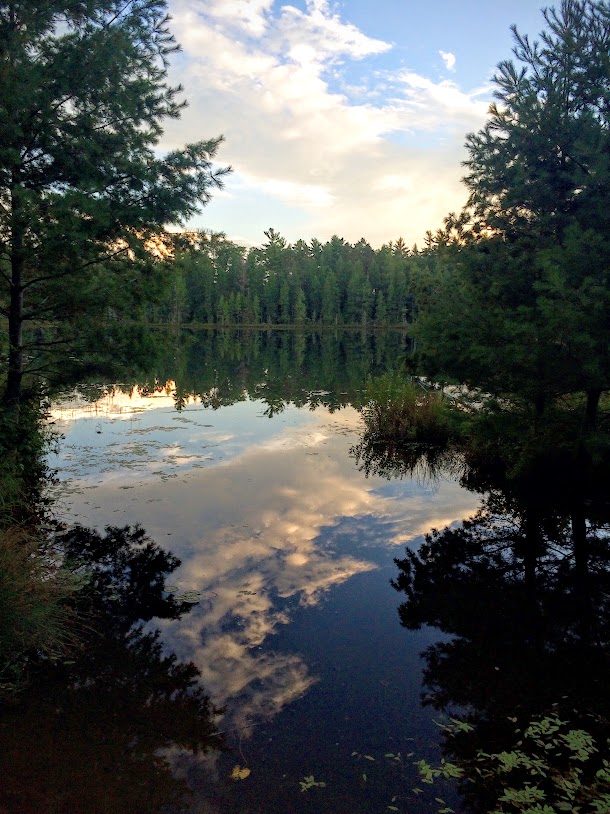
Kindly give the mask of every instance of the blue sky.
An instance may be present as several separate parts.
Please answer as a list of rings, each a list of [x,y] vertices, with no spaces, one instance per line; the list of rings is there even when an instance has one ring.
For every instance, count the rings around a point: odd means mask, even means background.
[[[189,105],[179,122],[169,122],[161,146],[168,149],[221,134],[225,137],[218,160],[235,168],[223,189],[189,226],[225,232],[228,237],[249,246],[264,242],[264,230],[273,227],[294,243],[298,238],[328,240],[334,233],[353,243],[363,237],[376,247],[402,236],[408,244],[420,243],[427,229],[436,230],[448,212],[459,210],[467,197],[462,182],[465,135],[483,126],[492,91],[491,77],[497,62],[511,56],[511,23],[533,36],[544,27],[538,0],[499,0],[451,2],[447,0],[293,0],[169,0],[171,27],[183,50],[172,62],[171,81],[183,83]]]

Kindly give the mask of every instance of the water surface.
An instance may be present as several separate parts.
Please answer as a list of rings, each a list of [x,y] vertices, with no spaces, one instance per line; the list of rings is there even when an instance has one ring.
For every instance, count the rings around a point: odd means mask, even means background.
[[[421,706],[421,651],[439,636],[434,630],[408,631],[400,626],[397,610],[401,598],[389,584],[405,546],[416,547],[431,528],[441,528],[473,513],[480,499],[449,480],[427,483],[364,476],[350,450],[361,439],[361,414],[349,403],[363,399],[361,389],[350,392],[330,374],[326,380],[314,370],[305,383],[295,358],[289,397],[268,399],[264,384],[281,380],[267,365],[259,375],[237,383],[222,373],[232,397],[219,398],[209,381],[188,389],[169,380],[162,386],[106,386],[106,394],[93,401],[76,392],[54,407],[53,418],[64,437],[52,461],[59,478],[54,492],[64,521],[97,528],[140,524],[159,545],[179,557],[183,564],[169,579],[176,589],[199,602],[179,620],[159,620],[164,649],[198,665],[202,685],[222,711],[216,726],[225,734],[229,750],[196,757],[177,750],[165,756],[193,790],[191,812],[331,812],[428,811],[437,804],[413,796],[415,758],[437,756],[438,730],[430,710]],[[231,779],[235,766],[251,770],[245,779]],[[301,791],[304,778],[313,776],[316,784]]]

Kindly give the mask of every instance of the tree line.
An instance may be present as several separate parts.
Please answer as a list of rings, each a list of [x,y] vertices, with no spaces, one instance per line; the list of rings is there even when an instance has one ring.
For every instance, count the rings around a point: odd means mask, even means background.
[[[302,239],[291,245],[275,229],[271,228],[264,233],[266,239],[262,246],[247,249],[232,242],[223,235],[203,231],[183,234],[169,263],[166,292],[161,302],[148,310],[150,320],[166,322],[230,325],[287,325],[404,326],[412,321],[414,302],[411,282],[418,259],[418,249],[409,250],[402,239],[387,244],[375,251],[364,238],[352,245],[336,235],[324,244],[315,239],[308,243]]]

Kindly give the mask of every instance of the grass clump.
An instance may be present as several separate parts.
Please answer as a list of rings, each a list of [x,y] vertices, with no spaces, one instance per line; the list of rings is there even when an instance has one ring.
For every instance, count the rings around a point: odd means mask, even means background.
[[[367,432],[374,434],[378,440],[431,445],[445,447],[459,435],[463,419],[442,391],[427,386],[420,382],[396,373],[388,373],[374,379],[368,379],[366,390],[366,402],[362,412]]]
[[[29,664],[41,658],[56,660],[67,659],[77,646],[78,638],[75,632],[75,616],[68,602],[80,586],[78,578],[54,558],[52,552],[31,533],[19,527],[0,530],[0,698],[14,694],[26,684]]]
[[[458,441],[465,436],[470,417],[439,390],[397,373],[388,373],[367,382],[364,405],[362,412],[365,428],[360,443],[350,449],[361,471],[368,476],[373,474],[386,478],[415,477],[418,481],[433,485],[444,475],[462,475],[463,460]]]

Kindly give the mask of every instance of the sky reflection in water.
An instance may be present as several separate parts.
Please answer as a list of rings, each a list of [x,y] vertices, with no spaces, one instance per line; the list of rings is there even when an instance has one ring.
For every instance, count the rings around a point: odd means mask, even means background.
[[[345,644],[353,637],[353,652],[379,660],[374,648],[363,647],[358,637],[391,636],[391,648],[411,635],[399,627],[397,616],[383,613],[383,629],[366,629],[379,623],[360,591],[339,587],[350,581],[363,587],[373,601],[395,607],[400,603],[388,583],[394,573],[393,556],[401,556],[403,545],[418,542],[431,527],[442,527],[474,512],[478,498],[450,482],[441,482],[435,489],[409,481],[391,482],[359,473],[348,449],[359,440],[360,415],[350,407],[332,414],[321,408],[311,411],[290,407],[269,420],[261,402],[248,400],[214,411],[192,402],[180,414],[174,410],[171,392],[144,398],[135,391],[130,396],[116,393],[92,405],[68,401],[54,410],[55,425],[65,437],[51,465],[58,468],[60,509],[66,521],[99,527],[140,523],[152,538],[182,559],[182,566],[170,580],[182,589],[200,592],[200,604],[182,620],[161,623],[167,644],[182,659],[195,661],[214,703],[227,708],[224,727],[238,729],[245,739],[251,734],[250,724],[271,720],[316,685],[320,700],[334,693],[323,666],[309,663],[305,654],[312,645],[304,636],[322,638],[327,661],[351,661]],[[332,601],[336,636],[329,629],[316,631],[314,618],[301,615]],[[419,681],[418,653],[426,643],[417,639],[406,666]],[[355,693],[353,704],[367,703]]]

